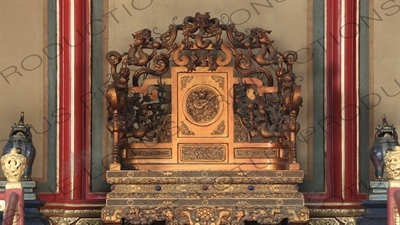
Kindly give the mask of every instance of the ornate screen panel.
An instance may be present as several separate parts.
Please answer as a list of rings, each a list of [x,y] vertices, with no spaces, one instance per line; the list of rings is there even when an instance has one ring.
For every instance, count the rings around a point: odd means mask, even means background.
[[[323,132],[318,131],[324,127],[317,123],[323,121],[323,76],[316,75],[323,73],[323,59],[321,52],[323,52],[323,17],[323,3],[309,1],[271,2],[257,1],[251,2],[245,1],[241,2],[214,1],[210,10],[209,5],[197,2],[177,1],[172,2],[134,1],[109,1],[102,4],[94,3],[93,28],[93,66],[93,91],[96,95],[92,100],[92,106],[96,114],[92,117],[94,132],[92,137],[93,149],[101,150],[103,154],[92,154],[93,167],[92,180],[96,185],[92,185],[93,191],[108,191],[108,186],[104,181],[105,170],[112,159],[110,150],[113,146],[110,142],[108,131],[104,129],[106,117],[105,113],[101,114],[105,107],[105,83],[112,78],[106,75],[109,71],[105,66],[104,56],[107,51],[114,49],[126,49],[127,44],[120,41],[126,38],[126,33],[132,33],[145,27],[152,28],[152,37],[158,40],[166,27],[170,24],[179,24],[187,14],[187,9],[192,7],[196,11],[209,11],[224,24],[235,23],[238,28],[245,30],[246,35],[251,32],[245,28],[262,27],[260,23],[266,24],[268,29],[273,30],[274,45],[279,46],[279,49],[295,49],[298,53],[298,63],[296,67],[296,74],[303,74],[295,81],[302,86],[303,106],[298,119],[300,126],[300,131],[297,138],[298,152],[298,160],[305,172],[305,190],[311,192],[320,192],[324,190],[323,165],[324,161],[314,160],[323,157]],[[285,14],[281,23],[271,22]],[[236,154],[242,155],[249,154],[249,152],[240,151]],[[167,149],[157,154],[168,154]],[[292,21],[296,21],[297,26],[293,26]],[[175,10],[163,10],[171,7]],[[273,72],[275,66],[269,66]],[[149,12],[159,12],[155,13],[149,16]],[[99,133],[99,129],[103,129],[103,133]],[[313,95],[314,91],[321,94]],[[313,169],[318,166],[318,170]]]
[[[296,135],[301,128],[297,120],[302,104],[301,86],[296,84],[295,63],[298,58],[297,52],[292,50],[278,51],[270,37],[271,31],[259,27],[251,28],[248,35],[237,29],[235,23],[221,24],[219,19],[211,17],[210,12],[202,13],[197,12],[194,16],[184,16],[182,24],[171,25],[156,41],[150,30],[145,28],[132,34],[133,40],[127,52],[109,51],[105,56],[110,65],[112,80],[107,86],[107,128],[112,138],[112,162],[107,173],[107,182],[112,184],[111,192],[107,195],[106,205],[102,210],[102,222],[107,223],[125,221],[132,224],[166,220],[168,224],[199,223],[214,224],[241,224],[247,221],[256,221],[261,224],[278,223],[285,218],[293,222],[306,222],[310,213],[304,206],[304,194],[286,190],[285,186],[296,187],[304,176],[297,159]],[[238,192],[234,195],[226,190],[210,188],[221,184]],[[205,210],[212,214],[205,217],[201,213]],[[197,193],[201,182],[203,193]],[[273,71],[265,67],[276,65]],[[271,194],[261,194],[258,189]],[[247,198],[255,190],[254,197]],[[194,196],[201,195],[201,200]],[[248,187],[245,192],[243,185]],[[224,176],[232,177],[227,180]]]

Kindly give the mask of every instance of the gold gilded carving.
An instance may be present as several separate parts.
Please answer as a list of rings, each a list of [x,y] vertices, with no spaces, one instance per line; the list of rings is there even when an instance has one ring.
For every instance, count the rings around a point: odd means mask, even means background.
[[[171,115],[167,115],[165,118],[163,125],[160,128],[157,133],[157,142],[160,143],[170,143],[172,142],[171,123]]]
[[[230,212],[225,210],[220,211],[212,208],[199,208],[195,210],[187,210],[182,212],[181,215],[187,218],[187,221],[191,224],[195,225],[196,224],[219,225],[223,223],[227,223],[230,216]]]
[[[20,182],[24,172],[26,165],[26,158],[22,155],[18,153],[16,148],[11,148],[10,153],[6,154],[1,157],[1,164],[3,172],[7,179],[7,183],[6,185],[10,188],[12,188],[13,184],[14,184],[18,185],[15,187],[21,187],[21,183]]]
[[[181,78],[181,90],[182,90],[187,87],[187,84],[190,83],[193,78],[193,76],[184,76],[182,77]]]
[[[165,205],[174,205],[176,204],[172,201],[164,201],[160,204]]]
[[[311,218],[307,225],[320,225],[324,224],[335,225],[340,225],[340,222],[338,221],[334,218]]]
[[[224,89],[225,78],[222,76],[214,75],[213,74],[211,78],[217,83],[218,83],[219,86],[223,91]]]
[[[177,223],[174,223],[174,219],[175,215],[173,211],[167,210],[165,213],[165,215],[167,219],[169,225],[174,225]]]
[[[172,171],[161,171],[161,173],[165,176],[170,176],[174,174],[174,171],[170,172]]]
[[[256,178],[252,177],[246,177],[236,178],[238,177],[230,178],[229,177],[225,178],[222,177],[217,179],[213,178],[204,178],[202,181],[210,183],[216,182],[229,184],[230,183],[240,183],[245,182],[251,184],[272,184],[278,181],[284,184],[299,183],[303,183],[303,178],[297,177],[283,177],[279,178],[275,177],[260,177]],[[183,178],[157,178],[159,177],[153,178],[148,178],[126,177],[124,179],[116,178],[112,178],[108,177],[107,180],[108,183],[119,184],[127,184],[134,183],[132,184],[141,183],[149,183],[160,184],[161,182],[169,184],[190,182],[195,183],[199,183],[199,179],[191,177]]]
[[[49,219],[54,223],[58,225],[69,225],[75,222],[80,218],[78,217],[50,217]]]
[[[205,145],[193,144],[194,145],[187,144],[183,144],[180,146],[181,154],[181,160],[184,161],[224,161],[226,158],[226,148],[224,145],[216,144]]]
[[[270,171],[266,170],[250,171],[244,176],[237,175],[235,171],[207,171],[208,176],[204,177],[203,175],[205,171],[177,171],[171,176],[164,175],[159,171],[150,171],[130,170],[129,172],[125,171],[106,171],[107,182],[111,184],[154,184],[158,185],[163,184],[197,184],[201,183],[220,184],[277,184],[275,183],[284,184],[297,184],[303,181],[304,172],[300,170],[282,170],[282,177],[277,177],[276,172],[278,171]],[[127,176],[130,171],[133,176]]]
[[[221,121],[221,122],[213,132],[211,132],[211,135],[216,135],[223,134],[225,130],[225,121]]]
[[[386,157],[384,158],[386,169],[390,176],[390,178],[399,180],[400,178],[400,146],[395,146],[392,150],[388,150],[386,153]]]
[[[124,215],[123,214],[124,212],[122,208],[118,208],[106,207],[101,210],[101,220],[104,221],[120,222]]]
[[[216,61],[216,55],[217,51],[215,50],[208,50],[201,52],[191,51],[186,55],[190,58],[187,64],[185,65],[187,69],[187,72],[191,72],[196,71],[196,67],[208,67],[209,72],[210,71],[216,71],[218,66],[217,62]]]
[[[260,224],[278,224],[285,218],[289,218],[290,222],[299,223],[306,223],[309,219],[308,214],[308,209],[301,207],[289,207],[285,208],[279,207],[242,206],[226,207],[222,207],[216,206],[212,207],[202,206],[195,206],[191,207],[185,206],[172,206],[163,205],[159,206],[145,206],[141,207],[129,206],[120,207],[121,217],[125,219],[125,224],[150,224],[157,220],[166,220],[168,225],[188,224],[197,225],[221,225],[225,224],[234,225],[241,225],[245,223],[245,221],[256,221]],[[120,220],[114,221],[106,220],[102,217],[103,222],[120,222]],[[106,210],[113,211],[117,208],[110,207],[106,207]],[[335,219],[332,220],[337,222]]]
[[[289,220],[292,221],[308,221],[309,219],[309,209],[305,208],[291,208],[287,209],[287,213],[290,215]]]
[[[337,220],[346,225],[356,225],[356,220],[357,222],[358,217],[336,217]]]
[[[252,191],[252,193],[261,193],[272,196],[273,195],[277,197],[279,196],[281,197],[284,195],[294,197],[299,196],[298,191],[296,185],[286,185],[282,184],[276,185],[264,185],[258,184],[256,190]],[[120,185],[113,185],[113,191],[108,194],[115,193],[141,193],[147,195],[154,192],[154,185],[150,184],[149,185],[145,184],[138,185],[132,184],[124,184]],[[203,190],[202,189],[203,184],[181,184],[177,185],[171,184],[163,184],[162,189],[164,193],[180,193],[184,192],[191,193],[195,193],[199,190]],[[235,194],[237,193],[241,193],[249,187],[245,184],[239,184],[235,185],[229,184],[213,184],[208,187],[207,193],[222,193],[227,192]]]
[[[313,217],[344,217],[348,216],[353,217],[358,217],[365,213],[366,212],[365,209],[310,209],[310,216]]]
[[[140,191],[142,190],[141,186],[137,185],[114,185],[113,188],[114,188],[113,192],[116,192],[127,193]]]
[[[247,206],[251,205],[246,201],[239,201],[234,205],[249,205]]]
[[[127,158],[143,159],[150,158],[172,158],[172,149],[142,149],[139,148],[135,149],[127,149]]]
[[[55,209],[40,209],[40,212],[44,214],[47,217],[94,217],[99,217],[101,213],[101,210],[97,209],[93,209],[75,210]],[[93,205],[84,205],[84,204],[81,206],[86,207],[93,207]],[[99,205],[95,207],[99,207],[101,205]]]
[[[77,225],[101,225],[102,223],[100,219],[101,218],[83,218],[79,220],[76,224]]]
[[[190,91],[191,92],[187,95],[186,102],[186,113],[193,123],[197,124],[207,124],[215,118],[220,110],[221,105],[216,91],[204,85],[200,86],[202,87],[197,87]]]
[[[235,158],[239,159],[242,158],[265,158],[278,157],[280,149],[236,149],[234,150]]]
[[[189,127],[182,121],[181,120],[181,125],[180,130],[182,134],[187,135],[195,135],[195,133],[189,129]]]
[[[356,225],[356,220],[357,222],[358,217],[337,217],[333,218],[311,218],[307,225],[319,225],[323,224],[336,225]]]
[[[128,206],[129,205],[132,205],[136,202],[134,200],[130,199],[128,200],[127,201]]]
[[[262,199],[270,199],[269,204],[274,205],[283,205],[288,201],[284,201],[280,198],[288,198],[292,201],[298,202],[298,200],[302,200],[302,193],[276,193],[272,192],[268,193],[264,193],[254,192],[245,194],[245,196],[250,196],[253,198],[258,198],[258,200],[243,201],[243,192],[228,192],[232,188],[226,187],[216,187],[223,189],[220,191],[215,189],[212,191],[207,191],[206,193],[196,194],[195,193],[200,191],[203,187],[198,187],[197,189],[191,188],[187,191],[177,192],[178,191],[168,192],[155,192],[142,193],[126,192],[122,193],[114,192],[109,193],[107,197],[111,200],[119,200],[114,202],[109,202],[109,205],[117,205],[124,204],[133,205],[133,197],[139,200],[135,201],[135,205],[150,204],[149,198],[154,199],[169,199],[178,198],[185,202],[204,205],[223,204],[229,204],[233,201],[237,201],[235,205],[250,205],[260,201]],[[171,203],[178,204],[175,201],[168,203],[170,201],[161,201],[163,202],[156,201],[160,204],[171,204]],[[203,200],[198,200],[200,194],[202,198],[207,198]],[[147,202],[144,202],[140,199],[147,199]],[[150,188],[154,191],[154,186]],[[279,200],[273,200],[277,198]],[[241,190],[246,190],[245,188]]]
[[[243,142],[250,142],[250,135],[248,131],[243,124],[240,117],[239,116],[235,114],[234,117],[234,141],[238,143]]]

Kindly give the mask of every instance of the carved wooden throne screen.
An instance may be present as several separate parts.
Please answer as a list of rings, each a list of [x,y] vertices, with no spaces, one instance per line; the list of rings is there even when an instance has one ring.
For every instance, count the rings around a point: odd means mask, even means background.
[[[309,213],[304,206],[303,194],[297,192],[297,184],[302,182],[303,174],[296,160],[296,132],[300,129],[296,120],[302,101],[293,68],[297,55],[295,51],[278,52],[269,36],[271,31],[260,28],[252,28],[248,34],[238,31],[233,24],[220,24],[218,19],[210,17],[208,13],[187,16],[181,25],[170,25],[167,31],[160,36],[159,40],[152,38],[150,30],[144,29],[133,34],[133,41],[126,53],[111,51],[106,56],[111,66],[112,81],[107,90],[108,129],[113,137],[113,161],[107,174],[107,180],[112,186],[111,191],[107,196],[107,203],[102,212],[103,223],[150,224],[155,221],[164,221],[168,224],[242,224],[246,221],[256,221],[260,224],[275,224],[286,218],[293,222],[307,222]],[[266,67],[275,65],[274,71]]]

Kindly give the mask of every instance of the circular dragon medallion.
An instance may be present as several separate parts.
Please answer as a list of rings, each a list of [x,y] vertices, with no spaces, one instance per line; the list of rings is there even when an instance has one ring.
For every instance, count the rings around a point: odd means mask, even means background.
[[[214,123],[219,117],[222,112],[223,105],[221,103],[221,95],[217,90],[210,86],[206,85],[202,85],[200,86],[195,86],[188,90],[184,99],[184,110],[186,117],[191,123],[196,124],[202,126],[208,125]]]

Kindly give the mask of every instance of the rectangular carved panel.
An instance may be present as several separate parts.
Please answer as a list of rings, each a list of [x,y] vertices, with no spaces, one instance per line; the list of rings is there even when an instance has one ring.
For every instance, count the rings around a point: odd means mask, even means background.
[[[137,148],[139,149],[127,149],[127,157],[130,158],[140,159],[159,158],[171,158],[172,156],[172,149],[143,149]]]
[[[253,149],[247,148],[249,149],[235,149],[234,151],[234,155],[236,159],[240,159],[259,158],[263,158],[278,157],[279,155],[280,149],[276,148],[272,149]]]
[[[227,145],[223,144],[181,144],[179,145],[180,157],[180,161],[186,162],[187,161],[191,161],[191,162],[195,161],[202,162],[207,161],[218,162],[222,162],[227,160]]]

